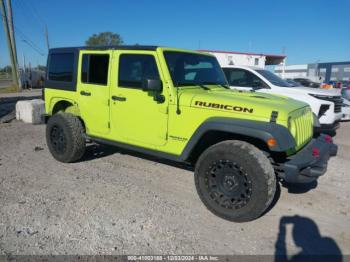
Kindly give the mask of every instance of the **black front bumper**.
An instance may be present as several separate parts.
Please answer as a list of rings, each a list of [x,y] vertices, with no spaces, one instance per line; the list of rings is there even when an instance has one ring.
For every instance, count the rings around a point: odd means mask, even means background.
[[[301,150],[296,154],[288,158],[286,162],[281,165],[283,171],[280,175],[286,182],[293,183],[307,183],[311,182],[315,180],[320,176],[324,174],[327,170],[327,166],[329,158],[336,155],[338,150],[338,146],[333,143],[330,138],[322,134],[316,139],[311,140],[308,145]]]
[[[340,122],[338,121],[331,124],[321,124],[321,125],[314,128],[314,133],[319,134],[326,134],[333,135],[335,132],[340,126]]]

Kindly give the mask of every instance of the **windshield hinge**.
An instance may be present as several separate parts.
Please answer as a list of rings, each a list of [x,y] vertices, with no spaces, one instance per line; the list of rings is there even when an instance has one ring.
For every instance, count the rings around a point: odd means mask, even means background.
[[[272,111],[270,119],[271,124],[272,123],[276,123],[276,121],[278,117],[278,111]]]

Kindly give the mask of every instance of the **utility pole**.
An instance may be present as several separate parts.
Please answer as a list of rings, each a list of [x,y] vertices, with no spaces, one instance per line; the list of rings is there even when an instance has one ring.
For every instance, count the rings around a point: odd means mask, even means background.
[[[11,62],[12,70],[12,76],[13,84],[17,87],[19,87],[18,82],[18,77],[17,73],[16,64],[12,47],[10,35],[8,22],[7,15],[6,11],[5,6],[4,0],[0,0],[0,5],[2,17],[4,28],[5,33],[7,41],[8,48]]]
[[[48,51],[50,49],[49,40],[48,31],[47,24],[45,27],[45,34],[47,47]]]
[[[21,88],[20,74],[19,71],[17,53],[15,37],[14,32],[13,20],[13,16],[11,0],[7,0],[7,6],[8,18],[7,16],[9,32],[12,50],[15,62],[16,72],[18,80],[18,86],[20,90]]]

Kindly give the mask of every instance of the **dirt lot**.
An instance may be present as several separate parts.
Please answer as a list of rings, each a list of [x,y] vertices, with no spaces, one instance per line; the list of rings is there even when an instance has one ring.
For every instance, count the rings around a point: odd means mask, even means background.
[[[45,141],[45,126],[24,124],[20,122],[0,123],[0,254],[214,254],[276,254],[287,253],[291,255],[301,252],[322,254],[340,252],[344,255],[350,253],[350,177],[350,123],[343,123],[335,139],[340,147],[338,156],[330,161],[327,174],[320,178],[317,185],[295,188],[280,187],[273,208],[262,217],[250,223],[237,224],[220,219],[207,211],[197,196],[191,171],[138,155],[132,155],[110,147],[90,145],[83,161],[73,164],[63,164],[54,160],[49,153]],[[286,231],[280,226],[281,222],[286,224]]]

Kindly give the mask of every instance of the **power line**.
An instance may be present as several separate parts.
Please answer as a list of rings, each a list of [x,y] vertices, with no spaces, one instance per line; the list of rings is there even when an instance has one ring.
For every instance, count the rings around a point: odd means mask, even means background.
[[[23,2],[16,0],[17,1],[13,1],[17,9],[20,10],[21,14],[25,17],[26,17],[26,27],[31,29],[30,31],[33,33],[38,34],[40,31],[40,35],[43,35],[44,30],[40,30],[38,31],[32,29],[42,28],[42,24],[36,19],[34,19],[32,13],[29,12],[29,8],[24,6]],[[33,26],[28,26],[28,22],[29,23],[34,21]]]
[[[17,0],[19,1],[30,7],[30,9],[31,9],[38,20],[40,22],[41,22],[45,27],[46,23],[44,20],[39,14],[33,4],[29,1],[25,1]]]
[[[46,55],[45,54],[43,50],[31,40],[30,39],[30,38],[25,35],[17,26],[14,26],[15,30],[15,33],[19,34],[22,40],[23,41],[33,49],[39,54],[42,56]]]

